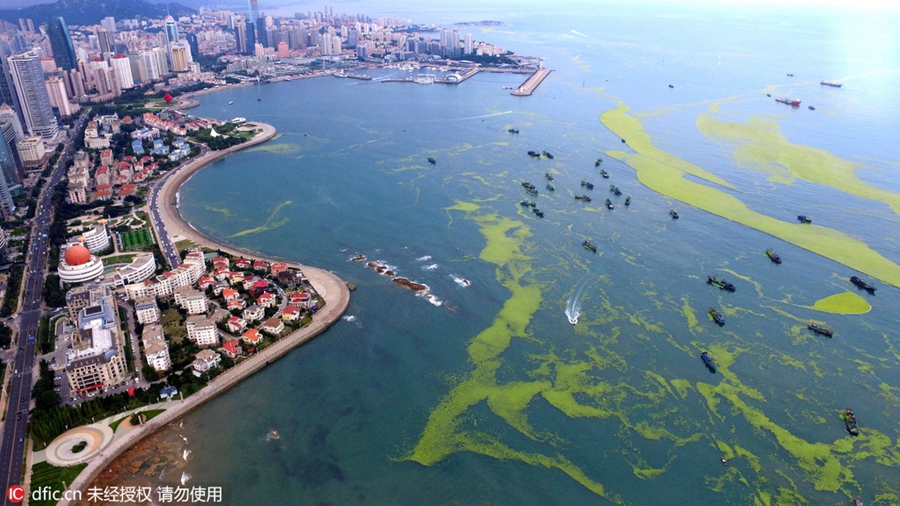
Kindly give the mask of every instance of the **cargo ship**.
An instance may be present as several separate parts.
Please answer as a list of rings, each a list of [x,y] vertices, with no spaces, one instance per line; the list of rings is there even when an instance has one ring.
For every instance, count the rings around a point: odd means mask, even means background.
[[[843,86],[842,85],[841,83],[837,83],[825,81],[820,82],[821,85],[839,88]]]
[[[797,107],[801,104],[800,100],[791,99],[787,98],[775,98],[776,102],[782,103],[793,107]]]

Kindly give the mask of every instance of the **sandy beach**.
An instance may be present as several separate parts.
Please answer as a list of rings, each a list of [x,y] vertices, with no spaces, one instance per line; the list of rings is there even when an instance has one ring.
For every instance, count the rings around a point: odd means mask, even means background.
[[[216,377],[209,385],[183,401],[171,401],[166,411],[146,423],[141,429],[133,431],[113,442],[90,461],[87,467],[68,488],[84,492],[111,463],[114,459],[146,437],[158,431],[263,368],[289,351],[326,330],[343,315],[349,304],[349,290],[342,280],[330,272],[297,263],[288,264],[303,271],[311,285],[326,302],[324,307],[315,314],[310,324],[286,336],[240,364]],[[251,123],[262,129],[252,140],[225,150],[207,152],[166,177],[159,194],[159,212],[173,244],[178,241],[188,239],[200,246],[221,250],[236,255],[273,262],[279,260],[265,257],[226,246],[196,231],[181,217],[176,206],[176,197],[178,190],[194,173],[207,165],[236,151],[262,143],[274,137],[275,129],[270,125],[259,123]],[[58,504],[66,505],[72,503],[64,501]]]

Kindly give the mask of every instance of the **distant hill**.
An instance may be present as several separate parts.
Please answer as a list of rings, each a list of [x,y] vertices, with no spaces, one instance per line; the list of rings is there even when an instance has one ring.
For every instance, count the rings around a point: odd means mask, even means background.
[[[175,17],[197,13],[194,9],[176,3],[162,4],[154,4],[141,0],[59,0],[55,3],[35,5],[18,9],[8,9],[0,10],[0,18],[17,25],[20,18],[29,18],[33,20],[36,26],[46,23],[52,16],[63,16],[68,25],[88,25],[99,24],[100,20],[108,16],[113,16],[116,20],[133,18],[138,15],[147,18],[161,18],[166,15],[168,6],[168,13]]]

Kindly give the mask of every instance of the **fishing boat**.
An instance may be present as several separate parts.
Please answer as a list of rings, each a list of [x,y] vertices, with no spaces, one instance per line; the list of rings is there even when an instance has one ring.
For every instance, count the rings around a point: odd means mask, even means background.
[[[812,105],[809,105],[808,108],[809,110],[813,110],[813,111],[817,109]]]
[[[531,209],[535,215],[541,218],[545,217],[544,216],[544,213],[538,208],[535,207]]]
[[[605,202],[606,207],[610,210],[614,209],[614,207],[611,201],[607,198]]]
[[[547,151],[544,151],[542,152],[543,156],[544,156],[549,159],[553,159],[554,157],[551,153]]]
[[[598,158],[595,162],[595,167],[596,167],[600,166],[603,162],[604,161],[600,158]]]
[[[234,103],[233,101],[229,101],[228,104],[229,105],[233,105]]]
[[[827,337],[833,337],[833,331],[823,326],[819,325],[815,323],[809,323],[807,328],[818,334],[823,335]]]
[[[674,209],[669,211],[669,213],[673,220],[674,219],[679,219],[679,215]]]
[[[734,285],[728,282],[723,279],[719,279],[713,276],[708,276],[707,283],[718,287],[723,290],[731,292],[735,291]]]
[[[855,436],[859,435],[859,431],[855,415],[851,408],[846,408],[842,416],[844,420],[847,431],[852,435]]]
[[[518,134],[520,133],[518,129],[513,128],[509,128],[511,129],[508,129],[508,132],[512,134]]]
[[[521,186],[527,190],[530,190],[535,189],[535,186],[531,183],[527,181],[525,181],[521,183]]]
[[[584,248],[585,248],[593,252],[597,252],[597,247],[590,241],[589,240],[585,240],[582,244]]]
[[[801,104],[800,100],[793,99],[781,97],[775,99],[776,101],[777,102],[792,106],[793,107],[797,107]]]
[[[600,174],[604,179],[608,179],[609,178],[609,174],[604,170],[602,170],[601,169]]]
[[[586,195],[577,195],[574,197],[577,201],[578,200],[586,202],[591,202],[591,197],[590,197]]]
[[[870,293],[874,293],[876,289],[875,287],[869,284],[863,279],[853,275],[850,279],[851,283],[852,283],[858,287],[864,289]]]
[[[280,439],[280,435],[278,433],[275,429],[269,429],[268,434],[268,438],[272,440],[278,440]]]
[[[707,368],[712,372],[716,372],[717,368],[715,361],[705,350],[700,356]]]
[[[777,264],[781,264],[782,262],[779,255],[777,255],[774,251],[770,249],[766,249],[765,253],[768,258],[774,263]]]
[[[811,218],[810,218],[806,215],[798,215],[797,218],[801,223],[808,224],[812,222]]]
[[[819,84],[826,86],[839,88],[843,86],[841,83],[830,82],[826,81],[823,81]]]
[[[547,190],[553,192],[551,191],[555,191],[555,187],[551,184],[547,184],[546,187]]]
[[[675,88],[674,87],[674,85],[670,84],[667,86],[671,89]]]
[[[723,315],[713,307],[709,307],[708,313],[711,319],[717,324],[721,326],[725,324],[725,320]]]
[[[427,159],[429,163],[434,164],[436,164],[436,159],[432,157],[428,157]]]
[[[630,196],[626,196],[624,203],[625,206],[629,206],[630,204]]]
[[[592,190],[594,187],[595,186],[591,183],[583,180],[581,182],[581,186],[589,190]]]
[[[529,207],[535,207],[536,205],[535,203],[528,200],[523,200],[519,202],[521,206]]]
[[[554,179],[554,178],[551,174],[547,173],[544,174],[545,178],[549,181],[553,181]]]
[[[851,501],[851,506],[864,506],[863,500],[862,499],[858,497],[854,497]]]
[[[528,151],[527,154],[533,158],[540,158],[541,156],[541,154],[534,151]]]

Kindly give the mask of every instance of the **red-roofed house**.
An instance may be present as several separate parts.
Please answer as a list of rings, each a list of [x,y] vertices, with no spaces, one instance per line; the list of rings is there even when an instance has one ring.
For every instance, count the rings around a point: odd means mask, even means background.
[[[247,269],[251,267],[252,263],[250,260],[242,257],[235,261],[235,268],[240,269]]]
[[[268,270],[268,266],[265,262],[258,260],[253,262],[253,269],[256,271],[260,271],[264,272]]]
[[[240,295],[237,289],[229,288],[222,291],[222,295],[226,301],[228,301],[236,298],[240,298]]]
[[[111,194],[110,190],[100,190],[95,192],[94,191],[93,196],[92,195],[93,200],[109,200],[111,196]]]
[[[226,279],[230,274],[230,272],[227,267],[219,267],[214,270],[214,275],[215,279],[220,280],[220,281]]]
[[[134,194],[134,189],[132,188],[127,188],[123,186],[123,187],[118,190],[117,192],[117,196],[119,197],[123,197]]]
[[[198,281],[198,286],[200,290],[206,290],[209,286],[213,286],[215,284],[215,280],[208,276],[203,276]]]
[[[249,329],[242,335],[241,339],[249,344],[254,345],[258,345],[263,337],[258,330],[254,329]]]
[[[282,313],[282,319],[286,321],[292,321],[300,319],[300,309],[292,305],[287,305],[284,309]]]
[[[249,291],[251,297],[258,297],[268,289],[268,281],[260,279],[258,280],[250,286]]]
[[[227,300],[226,307],[229,311],[235,309],[243,309],[246,305],[246,301],[240,297]]]
[[[270,293],[266,292],[261,294],[257,299],[257,304],[263,307],[271,307],[275,305],[276,299],[274,295]]]
[[[236,316],[231,316],[227,321],[226,326],[232,334],[237,334],[242,332],[246,329],[247,325],[246,321]]]
[[[233,359],[242,354],[243,351],[237,340],[229,339],[223,345],[221,349],[225,356],[229,358]]]
[[[228,259],[228,258],[220,256],[219,257],[215,257],[212,261],[213,265],[214,268],[223,267],[229,267],[230,263]]]
[[[306,292],[294,292],[289,295],[291,305],[292,304],[298,307],[307,308],[311,305],[310,304],[311,296]]]
[[[239,284],[243,282],[245,278],[244,274],[241,272],[232,271],[229,277],[229,281],[231,285],[235,285]]]
[[[271,267],[272,273],[276,275],[280,272],[287,270],[287,264],[284,262],[275,262],[277,263],[273,263]]]

